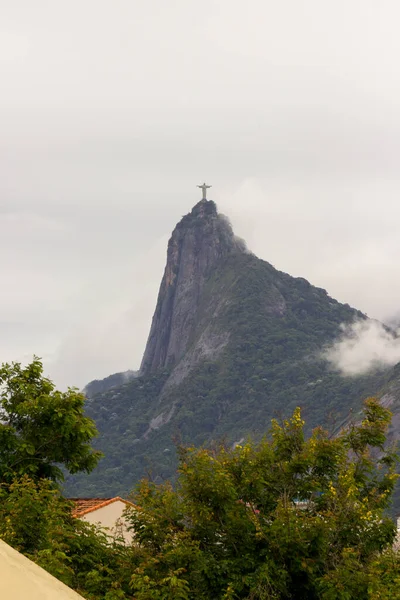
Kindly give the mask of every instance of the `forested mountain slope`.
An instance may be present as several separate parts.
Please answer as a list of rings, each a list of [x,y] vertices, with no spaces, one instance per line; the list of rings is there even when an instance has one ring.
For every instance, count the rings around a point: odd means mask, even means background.
[[[180,442],[198,445],[223,439],[230,445],[249,435],[259,437],[269,429],[271,417],[288,417],[296,406],[302,406],[308,428],[321,424],[334,431],[352,410],[358,411],[364,397],[380,392],[393,376],[392,371],[378,371],[367,376],[347,378],[334,371],[322,356],[323,348],[338,336],[341,324],[365,317],[362,313],[329,297],[325,290],[313,286],[304,279],[291,277],[247,251],[244,243],[235,237],[227,220],[218,213],[213,201],[202,201],[176,226],[168,246],[167,263],[139,376],[100,391],[92,387],[87,403],[87,414],[94,419],[100,432],[97,445],[106,455],[91,476],[74,477],[67,482],[68,491],[75,495],[125,494],[145,473],[160,479],[173,478],[175,470],[175,444]]]

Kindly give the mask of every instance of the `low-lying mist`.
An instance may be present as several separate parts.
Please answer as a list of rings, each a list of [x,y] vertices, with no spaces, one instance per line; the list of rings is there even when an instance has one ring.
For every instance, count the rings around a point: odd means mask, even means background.
[[[324,357],[337,369],[345,375],[354,376],[364,374],[376,368],[393,366],[400,361],[400,338],[396,331],[389,329],[379,322],[374,320],[359,320],[350,325],[342,325],[342,334],[338,340],[323,352]]]

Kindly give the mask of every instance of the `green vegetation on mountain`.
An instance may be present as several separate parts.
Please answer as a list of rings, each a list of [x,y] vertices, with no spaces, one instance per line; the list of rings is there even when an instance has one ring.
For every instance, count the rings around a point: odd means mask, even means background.
[[[103,393],[114,387],[122,385],[130,380],[136,376],[137,372],[130,370],[127,371],[113,374],[101,380],[93,380],[84,388],[83,392],[86,396],[90,397],[96,395],[94,394]]]
[[[93,396],[87,401],[86,412],[95,421],[100,433],[96,445],[106,456],[89,477],[68,478],[67,489],[73,495],[127,493],[142,476],[148,473],[154,478],[173,478],[176,467],[175,441],[198,445],[224,439],[231,444],[251,435],[258,439],[266,432],[271,418],[290,415],[296,405],[301,406],[307,421],[308,432],[317,425],[323,425],[332,431],[338,428],[351,409],[359,410],[364,398],[379,391],[388,377],[387,372],[376,372],[368,376],[347,378],[332,370],[321,354],[326,344],[331,343],[340,333],[340,325],[365,317],[359,312],[330,298],[325,291],[309,284],[305,279],[290,277],[251,254],[239,253],[224,257],[210,273],[202,288],[192,336],[187,354],[207,335],[212,339],[228,339],[219,354],[201,358],[182,379],[174,385],[174,369],[160,369]]]

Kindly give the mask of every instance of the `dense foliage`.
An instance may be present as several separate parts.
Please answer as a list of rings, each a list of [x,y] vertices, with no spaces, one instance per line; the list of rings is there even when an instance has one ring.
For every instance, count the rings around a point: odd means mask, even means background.
[[[178,386],[163,388],[170,373],[161,372],[137,378],[90,397],[86,406],[87,414],[95,421],[100,433],[97,444],[106,457],[89,477],[68,478],[66,489],[72,494],[101,494],[106,491],[123,494],[129,492],[133,483],[148,473],[158,481],[172,478],[176,470],[177,460],[173,440],[196,445],[223,439],[228,443],[238,441],[250,434],[258,440],[268,427],[272,417],[288,417],[296,406],[301,406],[307,421],[307,432],[317,425],[323,425],[332,431],[337,429],[352,409],[360,411],[362,399],[379,391],[386,383],[387,373],[379,372],[361,377],[346,378],[333,371],[321,357],[321,350],[340,333],[340,324],[364,317],[361,313],[330,298],[324,290],[312,286],[305,279],[291,277],[274,269],[271,265],[250,254],[235,254],[223,260],[211,274],[203,289],[199,309],[196,315],[197,328],[193,343],[203,335],[228,336],[229,342],[221,354],[198,364]]]
[[[28,473],[34,479],[49,478],[56,480],[63,479],[62,465],[70,474],[81,471],[90,472],[96,465],[101,453],[92,449],[91,442],[97,432],[92,420],[86,417],[83,412],[84,396],[72,388],[63,393],[55,389],[54,384],[43,376],[43,369],[40,360],[35,358],[32,363],[25,367],[18,363],[3,364],[0,369],[0,482],[9,482],[18,477]]]
[[[113,540],[92,526],[72,517],[72,504],[61,496],[59,484],[63,477],[63,469],[70,472],[89,471],[97,464],[99,453],[91,448],[91,442],[96,433],[94,423],[83,414],[84,396],[71,388],[65,393],[57,391],[53,383],[44,377],[41,361],[35,358],[29,366],[23,367],[18,363],[3,364],[0,369],[1,396],[0,394],[0,538],[33,560],[68,585],[80,592],[90,600],[127,598],[125,591],[130,594],[131,559],[127,559],[127,549],[121,540]]]
[[[175,487],[143,480],[136,495],[137,506],[128,510],[127,517],[135,534],[131,545],[72,516],[72,503],[62,497],[52,469],[46,477],[24,460],[26,471],[4,469],[0,487],[0,538],[17,549],[89,600],[363,600],[400,599],[400,555],[391,548],[395,537],[395,525],[385,514],[394,488],[396,455],[385,444],[391,414],[374,399],[366,401],[363,420],[331,439],[323,428],[316,428],[307,440],[300,409],[296,408],[291,419],[272,422],[271,436],[230,447],[222,445],[210,449],[179,446],[179,476]],[[31,378],[14,364],[12,394],[25,408],[25,419],[42,413],[46,400],[25,405],[34,395]],[[50,396],[47,400],[47,418],[50,423],[60,410]],[[76,405],[66,404],[64,419],[70,424],[76,421]],[[48,428],[37,431],[38,449],[48,443]],[[33,379],[37,388],[49,390],[38,369]],[[8,448],[7,436],[0,437],[0,453]]]
[[[400,599],[400,558],[391,548],[395,533],[394,523],[383,514],[388,507],[395,480],[395,454],[384,450],[385,432],[391,415],[373,399],[366,403],[364,421],[331,440],[323,429],[317,427],[308,441],[304,435],[304,423],[297,408],[291,419],[273,423],[271,440],[264,439],[258,444],[248,442],[233,449],[222,447],[213,450],[187,448],[180,451],[180,478],[175,492],[169,484],[157,486],[146,481],[142,482],[137,498],[142,510],[133,512],[131,518],[143,556],[133,575],[132,582],[136,600],[155,600],[169,598],[216,600],[250,599],[255,600],[311,600]],[[374,452],[379,452],[380,459],[373,460]]]
[[[0,538],[44,568],[67,585],[80,593],[89,600],[117,600],[130,597],[130,581],[133,565],[130,551],[120,539],[112,540],[102,531],[87,523],[72,517],[72,504],[63,498],[55,485],[47,480],[34,481],[26,475],[9,484],[3,484],[0,489]]]

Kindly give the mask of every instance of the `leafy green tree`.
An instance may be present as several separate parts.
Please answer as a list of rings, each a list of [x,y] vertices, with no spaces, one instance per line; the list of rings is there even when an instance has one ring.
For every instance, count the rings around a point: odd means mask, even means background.
[[[10,484],[3,484],[0,488],[0,538],[27,556],[66,584],[90,600],[121,600],[131,597],[129,582],[135,563],[131,550],[121,540],[109,538],[99,529],[72,516],[72,503],[63,498],[52,481],[44,479],[35,481],[26,475]]]
[[[180,474],[176,492],[167,484],[158,486],[146,481],[141,482],[136,499],[142,510],[132,512],[130,518],[142,556],[139,565],[133,572],[131,583],[137,600],[152,600],[174,597],[170,587],[173,583],[175,598],[214,600],[252,599],[341,600],[387,598],[389,588],[393,598],[400,598],[398,556],[389,552],[395,536],[395,525],[385,515],[397,476],[395,472],[396,455],[385,447],[385,434],[390,421],[390,413],[373,398],[365,402],[364,419],[332,440],[322,428],[315,429],[309,439],[305,438],[300,410],[296,409],[291,419],[281,422],[273,421],[271,438],[256,444],[249,442],[231,449],[219,446],[216,450],[180,448]]]
[[[50,380],[44,377],[42,364],[36,356],[30,365],[23,367],[19,363],[3,364],[0,369],[0,482],[9,482],[26,474],[35,479],[48,478],[60,482],[63,478],[62,466],[72,474],[81,471],[90,472],[96,465],[102,453],[91,449],[91,442],[97,431],[92,420],[84,416],[84,396],[72,387],[66,392],[59,392]]]
[[[56,390],[54,384],[43,376],[42,364],[36,357],[30,365],[23,367],[18,363],[3,364],[0,373],[0,538],[30,558],[55,576],[90,600],[123,600],[131,597],[129,582],[135,562],[129,550],[121,540],[110,540],[101,530],[72,517],[72,503],[62,497],[59,486],[63,478],[62,467],[71,473],[82,471],[90,472],[96,465],[101,454],[91,448],[91,442],[97,432],[92,420],[84,416],[84,396],[73,388],[63,393]]]

